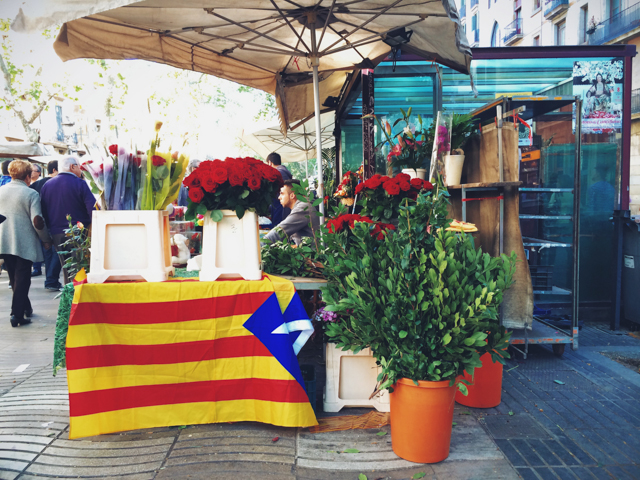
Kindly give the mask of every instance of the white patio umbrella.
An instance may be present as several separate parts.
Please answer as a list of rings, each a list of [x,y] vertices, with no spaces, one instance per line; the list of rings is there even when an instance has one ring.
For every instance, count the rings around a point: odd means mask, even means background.
[[[291,163],[311,160],[317,157],[316,142],[316,132],[313,122],[306,122],[287,133],[286,138],[282,133],[279,126],[274,126],[251,133],[242,132],[240,139],[259,155],[264,158],[272,152],[279,153],[284,163]],[[334,125],[334,112],[321,114],[321,130],[322,148],[330,148],[336,143],[333,135]]]
[[[234,5],[227,0],[150,0],[139,2],[123,0],[27,0],[11,27],[19,31],[40,30],[59,22],[66,21],[53,47],[61,58],[144,59],[211,74],[275,94],[285,129],[291,122],[308,116],[308,112],[294,111],[289,116],[283,106],[291,100],[285,96],[287,89],[313,83],[317,157],[321,158],[322,145],[320,113],[322,83],[333,82],[348,71],[373,67],[395,47],[402,46],[403,51],[434,60],[465,73],[469,72],[471,53],[453,0],[245,0]],[[321,162],[318,162],[319,194],[323,196]]]

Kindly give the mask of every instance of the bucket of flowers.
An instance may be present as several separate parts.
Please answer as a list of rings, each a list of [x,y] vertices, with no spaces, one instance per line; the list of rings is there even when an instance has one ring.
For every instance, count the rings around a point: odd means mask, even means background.
[[[225,278],[241,277],[247,280],[258,280],[262,278],[258,217],[268,215],[270,206],[283,184],[282,176],[276,169],[254,158],[246,157],[202,162],[183,182],[189,190],[189,204],[185,217],[193,220],[197,214],[204,215],[202,255],[202,263],[200,274],[200,281],[213,281],[220,277]]]
[[[341,182],[338,186],[334,194],[335,198],[339,199],[342,204],[350,207],[354,204],[355,200],[356,188],[359,182],[362,178],[362,172],[363,166],[356,172],[347,171],[343,176]]]

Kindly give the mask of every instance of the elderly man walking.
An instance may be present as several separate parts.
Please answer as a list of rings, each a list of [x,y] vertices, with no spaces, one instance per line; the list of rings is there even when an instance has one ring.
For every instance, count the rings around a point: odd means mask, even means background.
[[[57,290],[61,288],[59,280],[59,276],[61,269],[56,255],[54,249],[43,249],[45,270],[46,270],[45,288],[52,290]],[[36,191],[40,194],[40,192],[45,183],[58,174],[58,161],[54,160],[49,162],[47,166],[47,176],[40,178],[36,181],[31,183],[30,188]],[[33,266],[32,276],[38,276],[42,275],[42,262],[35,262]],[[31,178],[33,179],[33,173]]]
[[[78,158],[74,156],[67,156],[58,161],[58,175],[47,182],[42,188],[40,193],[44,218],[50,231],[57,253],[64,250],[61,246],[65,241],[65,235],[64,230],[68,228],[67,214],[71,216],[73,223],[80,222],[88,227],[91,222],[92,212],[95,208],[96,201],[87,183],[83,180]],[[68,278],[67,272],[63,268],[65,284],[73,279]],[[61,267],[64,262],[64,257],[59,254]]]

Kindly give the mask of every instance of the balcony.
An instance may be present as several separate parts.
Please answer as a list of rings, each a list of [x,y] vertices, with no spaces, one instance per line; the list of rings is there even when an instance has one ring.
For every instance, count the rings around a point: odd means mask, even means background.
[[[632,89],[631,102],[631,113],[634,114],[640,114],[640,89],[634,89],[633,91]]]
[[[462,4],[460,8],[459,14],[461,19],[466,17],[466,4]]]
[[[599,24],[595,32],[588,35],[588,43],[591,45],[605,44],[617,38],[640,28],[640,2],[607,19]]]
[[[472,10],[478,6],[479,0],[470,0],[470,10]]]
[[[568,9],[569,5],[569,0],[545,0],[544,5],[544,17],[548,19],[552,19]]]
[[[522,19],[516,19],[511,23],[503,29],[504,33],[503,40],[503,44],[506,46],[510,45],[518,40],[522,39]]]

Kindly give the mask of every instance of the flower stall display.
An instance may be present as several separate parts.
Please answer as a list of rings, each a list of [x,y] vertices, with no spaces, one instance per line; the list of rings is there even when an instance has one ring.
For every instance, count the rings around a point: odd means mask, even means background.
[[[258,216],[268,215],[270,205],[278,193],[283,184],[282,176],[276,169],[256,159],[248,158],[228,158],[224,160],[203,161],[183,182],[189,189],[189,204],[185,218],[194,220],[197,214],[204,215],[203,232],[202,265],[200,276],[200,281],[213,281],[220,277],[226,278],[241,277],[247,280],[258,280],[262,278]]]
[[[363,207],[362,213],[369,216],[374,220],[389,223],[398,216],[399,208],[400,204],[407,198],[415,200],[420,192],[430,191],[434,188],[431,182],[416,178],[412,178],[407,174],[401,173],[392,178],[377,174],[364,182],[360,183],[356,188],[356,193],[359,199],[357,203]]]
[[[474,247],[472,236],[447,230],[450,221],[446,219],[446,190],[438,188],[419,194],[415,202],[405,199],[401,206],[397,230],[383,234],[381,239],[371,235],[372,226],[367,222],[355,222],[348,237],[328,234],[328,242],[337,241],[339,256],[326,256],[325,273],[328,283],[322,290],[327,310],[338,313],[338,321],[325,322],[325,334],[338,348],[352,350],[355,354],[369,347],[380,369],[378,389],[388,389],[390,393],[392,447],[398,456],[414,462],[432,463],[444,460],[449,453],[456,386],[465,394],[467,381],[458,379],[465,371],[470,374],[482,365],[478,357],[489,341],[498,352],[507,346],[501,334],[490,340],[491,327],[499,324],[498,312],[505,290],[511,285],[515,268],[515,254],[493,258]]]
[[[390,168],[397,168],[414,178],[426,179],[425,165],[431,156],[433,137],[433,130],[423,125],[422,115],[417,116],[419,128],[410,121],[412,110],[411,106],[407,111],[401,109],[402,118],[397,119],[392,126],[387,120],[383,123],[374,114],[363,117],[374,117],[385,138],[376,148],[388,146],[387,161]],[[406,124],[400,131],[394,132],[394,128],[402,121]]]
[[[356,192],[356,187],[361,180],[363,167],[362,167],[355,173],[348,170],[343,176],[341,182],[338,186],[333,196],[338,199],[343,205],[350,206],[354,204]]]
[[[474,125],[471,115],[464,115],[455,113],[451,116],[450,135],[450,147],[451,151],[444,156],[446,185],[460,185],[462,170],[465,156],[462,147],[468,138],[474,130]]]
[[[95,148],[88,148],[90,158],[80,166],[84,176],[99,199],[101,210],[92,212],[92,243],[91,268],[86,280],[90,283],[99,283],[109,280],[129,280],[144,279],[148,281],[164,281],[172,274],[169,228],[169,211],[165,210],[177,198],[189,159],[185,154],[174,151],[160,151],[161,140],[159,134],[162,123],[157,121],[154,138],[145,152],[135,149],[130,151],[122,145],[115,144],[105,148],[104,154]]]

